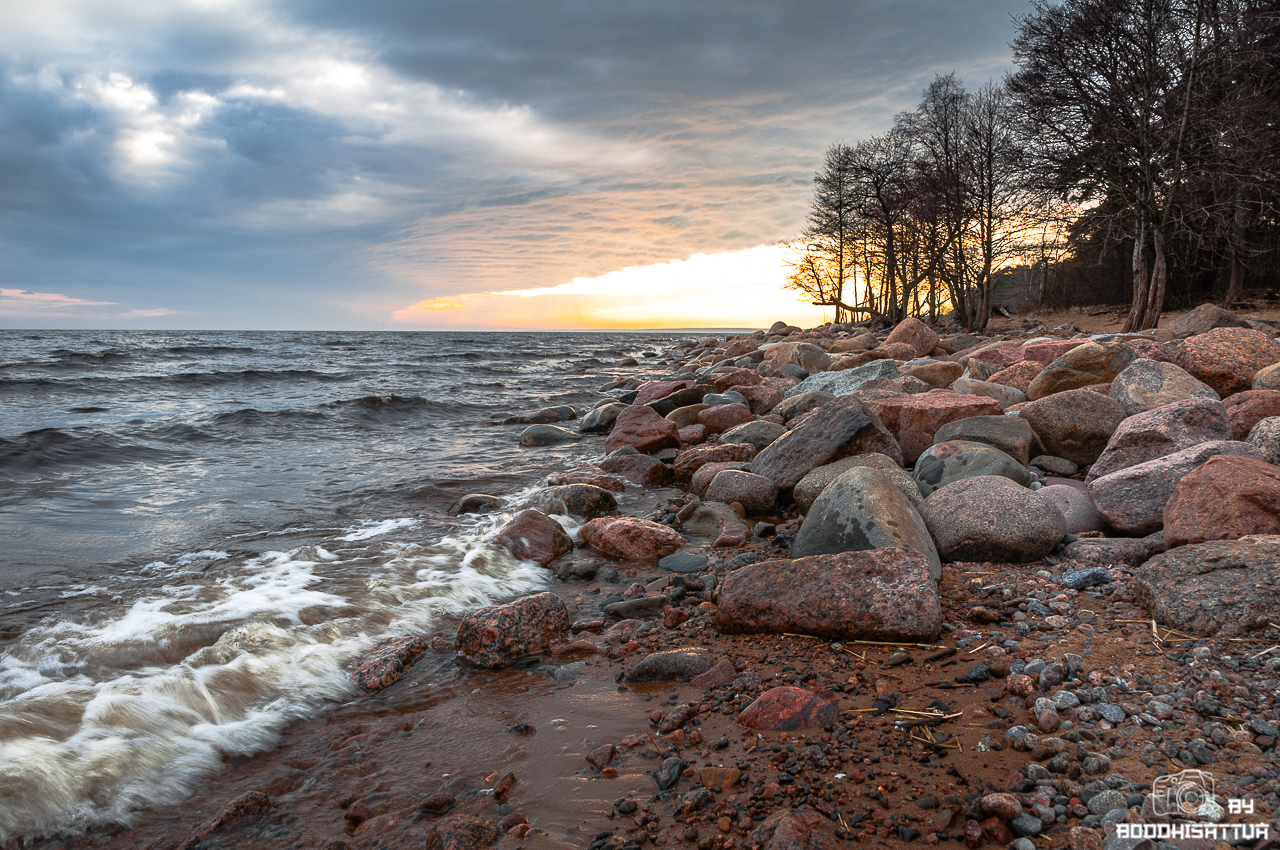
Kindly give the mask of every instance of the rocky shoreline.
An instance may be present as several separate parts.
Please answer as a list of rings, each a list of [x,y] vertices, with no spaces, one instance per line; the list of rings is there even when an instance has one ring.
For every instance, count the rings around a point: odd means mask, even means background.
[[[604,460],[561,473],[493,541],[561,578],[554,590],[470,613],[451,629],[379,645],[352,672],[369,698],[293,730],[277,753],[235,765],[181,811],[145,815],[139,823],[46,846],[403,848],[554,847],[815,850],[848,842],[1132,850],[1160,840],[1124,837],[1136,827],[1249,825],[1226,836],[1230,846],[1271,846],[1280,780],[1280,356],[1276,327],[1206,305],[1151,333],[1088,336],[1071,327],[1035,327],[993,338],[944,334],[913,318],[880,335],[853,325],[804,331],[778,323],[768,333],[690,341],[601,389],[605,399],[590,412],[554,407],[512,417],[513,436],[530,447],[574,439],[603,441]],[[424,679],[446,680],[453,709],[487,717],[473,739],[441,720],[443,690],[424,696]],[[453,510],[470,514],[496,509],[495,494],[469,494]],[[623,516],[618,503],[638,490],[652,506]],[[1201,837],[1167,843],[1208,849],[1224,842]]]

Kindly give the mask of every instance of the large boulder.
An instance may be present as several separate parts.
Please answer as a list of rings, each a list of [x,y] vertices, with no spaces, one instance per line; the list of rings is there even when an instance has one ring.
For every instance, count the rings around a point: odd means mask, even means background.
[[[771,479],[751,472],[725,469],[715,475],[705,490],[704,497],[707,501],[715,501],[740,504],[748,515],[756,515],[765,513],[773,509],[777,500],[778,487]]]
[[[547,592],[531,595],[507,604],[481,608],[466,614],[459,624],[455,645],[458,655],[476,665],[494,668],[508,665],[525,656],[546,651],[552,643],[565,642],[569,633],[569,615],[564,602],[555,594]]]
[[[887,548],[900,548],[920,553],[928,559],[932,578],[939,580],[941,576],[941,562],[929,532],[912,503],[883,471],[866,467],[855,467],[841,475],[814,501],[791,548],[793,557]]]
[[[878,549],[760,562],[742,567],[725,575],[714,617],[716,628],[725,633],[796,633],[838,639],[931,641],[941,630],[942,610],[926,556],[900,549]]]
[[[1204,398],[1217,401],[1219,396],[1212,388],[1195,378],[1176,364],[1141,358],[1128,365],[1112,382],[1109,395],[1120,403],[1128,417],[1174,402],[1194,398]]]
[[[1090,469],[1087,481],[1207,442],[1232,439],[1226,410],[1221,402],[1207,398],[1192,398],[1175,402],[1126,418],[1115,430],[1104,451]]]
[[[888,476],[913,505],[918,505],[922,498],[918,486],[909,474],[888,457],[877,453],[866,453],[842,459],[811,470],[795,487],[792,494],[795,505],[806,514],[821,493],[845,472],[858,467],[866,467],[879,470]]]
[[[934,444],[957,440],[984,443],[998,449],[1013,458],[1022,466],[1028,465],[1033,453],[1040,447],[1035,434],[1027,420],[1019,416],[987,415],[971,417],[948,423],[937,430],[933,438]]]
[[[854,392],[870,381],[882,378],[896,378],[899,374],[899,367],[895,361],[886,359],[873,361],[853,368],[824,372],[810,376],[784,392],[784,401],[811,391],[820,390],[826,391],[838,396],[844,396]]]
[[[786,432],[786,428],[782,425],[770,421],[761,420],[746,422],[721,433],[718,444],[737,443],[745,443],[754,447],[757,451],[761,450]]]
[[[1246,390],[1230,396],[1224,403],[1231,430],[1231,439],[1245,440],[1254,426],[1263,419],[1280,415],[1280,390]]]
[[[1261,453],[1248,443],[1233,441],[1210,441],[1094,479],[1088,484],[1089,494],[1096,508],[1113,528],[1129,534],[1148,534],[1163,528],[1165,508],[1178,481],[1211,458],[1220,455],[1235,455],[1261,459]]]
[[[517,438],[517,443],[523,447],[542,447],[579,439],[578,434],[573,430],[550,424],[533,424],[524,429]]]
[[[1036,491],[1038,495],[1055,505],[1063,515],[1066,525],[1066,534],[1078,534],[1082,532],[1107,531],[1109,527],[1105,519],[1097,509],[1087,491],[1074,487],[1063,485],[1049,485]]]
[[[1219,455],[1210,459],[1180,480],[1175,487],[1164,512],[1164,533],[1170,547],[1213,540],[1232,540],[1248,535],[1280,533],[1280,468],[1259,459],[1237,456]]]
[[[1002,410],[1026,402],[1027,398],[1023,392],[1013,387],[1004,384],[981,380],[970,377],[962,377],[955,380],[950,387],[953,392],[964,395],[977,396],[991,399],[998,403]]]
[[[1176,361],[1179,366],[1214,389],[1223,398],[1251,387],[1254,375],[1264,367],[1280,362],[1280,344],[1262,331],[1242,328],[1218,328],[1190,337],[1179,344]]]
[[[635,405],[646,405],[656,400],[667,397],[674,392],[693,386],[693,381],[682,379],[677,380],[648,381],[642,384],[637,388],[637,397],[631,402]]]
[[[989,382],[1008,386],[1025,395],[1031,383],[1040,373],[1043,369],[1043,365],[1033,360],[1025,360],[998,371],[989,377]]]
[[[1002,407],[992,399],[949,393],[928,393],[924,394],[867,401],[867,406],[896,438],[902,450],[904,464],[911,465],[933,443],[935,434],[942,426],[955,421],[977,416],[1001,415]]]
[[[931,446],[916,462],[913,477],[923,498],[955,481],[982,476],[1000,476],[1023,486],[1029,486],[1035,477],[1011,456],[988,444],[961,440],[953,440]]]
[[[687,427],[698,423],[698,414],[712,406],[703,402],[699,402],[678,407],[663,416],[675,424],[678,429]]]
[[[1105,342],[1088,342],[1074,347],[1047,365],[1031,383],[1025,395],[1032,401],[1057,393],[1112,381],[1120,372],[1137,358],[1136,352],[1122,341],[1113,340]]]
[[[706,427],[709,433],[718,434],[754,420],[754,416],[747,405],[734,403],[711,406],[697,414],[698,423]]]
[[[1280,538],[1209,542],[1176,548],[1150,559],[1135,572],[1134,584],[1138,602],[1162,623],[1194,635],[1230,637],[1270,628],[1280,607]]]
[[[652,456],[630,451],[611,454],[600,462],[601,469],[609,473],[619,476],[636,485],[647,487],[658,487],[670,485],[673,479],[672,466]]]
[[[1125,417],[1120,403],[1104,395],[1085,389],[1077,389],[1058,393],[1029,403],[1019,409],[1018,414],[1028,421],[1049,454],[1060,457],[1082,466],[1092,464],[1105,449],[1111,436]]]
[[[752,460],[752,470],[773,480],[782,492],[788,494],[804,475],[815,468],[841,458],[866,452],[878,452],[886,455],[901,465],[902,450],[894,437],[871,411],[857,398],[843,397],[812,411],[791,430],[772,443]]]
[[[557,558],[573,549],[573,541],[559,523],[539,511],[533,510],[523,510],[506,523],[494,538],[494,542],[505,547],[517,560],[533,560],[545,567]]]
[[[1077,562],[1083,568],[1121,566],[1138,567],[1152,557],[1167,550],[1168,546],[1161,535],[1152,535],[1144,538],[1081,538],[1065,546],[1061,553],[1061,559]]]
[[[616,499],[610,491],[598,486],[583,484],[564,485],[548,487],[539,492],[535,498],[535,506],[544,513],[553,514],[566,514],[590,519],[608,514],[617,509]]]
[[[1165,324],[1165,329],[1178,339],[1206,333],[1217,328],[1248,328],[1248,323],[1233,312],[1211,303],[1207,303],[1172,319]]]
[[[1036,363],[1043,367],[1052,363],[1069,352],[1087,343],[1087,340],[1065,340],[1040,338],[1040,340],[1028,340],[1022,344],[1024,362],[1031,362]]]
[[[883,344],[884,347],[902,342],[912,348],[915,357],[925,357],[937,347],[940,337],[927,325],[917,318],[910,317],[900,322],[890,333]]]
[[[1252,390],[1280,390],[1280,362],[1260,369],[1254,376],[1251,385]]]
[[[1026,562],[1046,557],[1067,533],[1065,519],[1057,507],[1037,494],[1001,476],[982,476],[953,482],[925,497],[920,511],[942,558],[948,561]]]
[[[945,388],[962,375],[964,370],[960,365],[951,361],[926,361],[911,363],[901,369],[901,377],[912,377],[923,381],[931,387],[936,388]]]
[[[741,368],[722,373],[712,376],[709,380],[710,386],[717,392],[722,393],[731,388],[741,386],[752,386],[761,384],[762,378],[755,369],[745,368]]]
[[[749,443],[724,443],[698,446],[684,450],[675,458],[673,469],[675,482],[680,485],[687,486],[696,472],[702,467],[710,463],[733,462],[747,462],[755,458],[757,453],[755,447]]]
[[[634,517],[604,517],[591,520],[581,527],[579,534],[581,540],[599,551],[618,558],[641,560],[661,558],[671,554],[685,545],[686,541],[680,534],[668,526]]]
[[[1247,438],[1247,442],[1257,448],[1261,454],[1263,459],[1272,464],[1280,464],[1280,416],[1265,418],[1254,425]]]
[[[795,365],[812,375],[826,370],[831,364],[831,356],[820,347],[808,342],[788,342],[771,347],[766,353],[760,369],[765,374],[776,372],[781,366],[788,364]]]
[[[762,384],[753,386],[739,386],[734,389],[746,399],[752,412],[759,415],[763,415],[772,411],[782,401],[782,390],[776,387]]]
[[[784,421],[788,422],[814,408],[819,407],[835,399],[834,394],[824,390],[812,390],[786,399],[777,405],[772,412],[782,416]]]
[[[631,404],[616,416],[613,427],[606,439],[605,448],[608,453],[624,446],[631,446],[643,453],[653,453],[666,448],[679,448],[678,428],[674,423],[664,418],[644,404]]]
[[[686,489],[695,495],[702,496],[711,482],[719,472],[729,470],[750,471],[748,462],[728,461],[726,462],[714,462],[703,465],[693,474]]]

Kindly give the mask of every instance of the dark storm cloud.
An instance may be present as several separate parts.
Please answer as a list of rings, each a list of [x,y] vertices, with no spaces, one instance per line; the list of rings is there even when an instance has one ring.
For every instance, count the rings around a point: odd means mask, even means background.
[[[974,85],[999,72],[1008,58],[1010,0],[891,2],[413,2],[397,0],[202,3],[56,0],[38,10],[0,10],[0,247],[7,259],[0,287],[63,293],[92,307],[46,298],[25,321],[112,323],[136,312],[178,311],[155,321],[172,325],[377,325],[405,302],[471,291],[549,285],[622,267],[777,241],[799,227],[813,170],[827,144],[883,130],[893,113],[909,106],[934,73],[956,69]]]

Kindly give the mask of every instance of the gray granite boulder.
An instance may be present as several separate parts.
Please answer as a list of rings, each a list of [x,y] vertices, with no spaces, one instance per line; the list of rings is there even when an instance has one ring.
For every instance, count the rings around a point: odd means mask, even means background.
[[[866,452],[880,452],[901,464],[902,450],[896,439],[870,410],[857,398],[843,397],[812,411],[792,429],[769,445],[752,459],[752,471],[772,479],[783,493],[789,495],[793,487],[812,469],[841,458]]]
[[[953,482],[981,476],[1001,476],[1024,487],[1032,483],[1034,476],[1011,456],[988,444],[961,440],[954,440],[936,444],[925,451],[916,462],[912,476],[924,497]]]
[[[792,557],[886,548],[903,548],[923,554],[929,561],[931,576],[936,580],[941,578],[941,562],[929,532],[913,505],[883,471],[864,467],[856,467],[844,473],[825,489],[812,505],[791,549]]]
[[[963,376],[954,380],[950,387],[954,393],[987,397],[999,403],[1002,409],[1027,401],[1026,395],[1022,391],[1007,385]]]
[[[1268,417],[1255,424],[1248,435],[1247,442],[1260,450],[1263,459],[1272,464],[1280,465],[1280,417]]]
[[[1092,464],[1105,449],[1111,436],[1124,419],[1123,409],[1119,402],[1099,393],[1084,389],[1077,389],[1057,393],[1029,403],[1019,409],[1018,414],[1028,421],[1041,440],[1047,453],[1070,461],[1080,466]]]
[[[784,400],[815,390],[824,390],[832,393],[836,396],[844,396],[856,391],[869,381],[882,378],[898,378],[899,369],[896,361],[885,359],[872,361],[861,366],[839,371],[824,372],[808,377],[784,392]]]
[[[815,469],[806,474],[793,490],[793,499],[800,510],[807,513],[812,504],[827,487],[848,470],[858,467],[866,467],[879,470],[888,476],[913,505],[918,505],[922,498],[918,486],[908,473],[886,456],[875,453],[866,453],[842,459]]]
[[[1062,513],[1066,522],[1067,533],[1072,534],[1093,531],[1107,531],[1109,527],[1105,519],[1098,511],[1087,492],[1077,488],[1063,485],[1049,485],[1037,491],[1038,495],[1052,502]]]
[[[716,474],[706,489],[703,497],[709,502],[739,503],[747,514],[761,514],[769,511],[776,505],[778,489],[775,483],[769,478],[746,471],[725,469]]]
[[[1027,562],[1046,557],[1066,533],[1066,524],[1062,514],[1054,505],[1037,494],[1001,476],[987,475],[953,482],[925,497],[920,513],[933,538],[940,556],[947,561]]]
[[[994,447],[1014,458],[1020,465],[1027,466],[1032,455],[1040,446],[1039,441],[1029,423],[1023,418],[1016,416],[975,416],[949,423],[938,429],[934,436],[934,444],[956,440],[984,443]]]
[[[1133,580],[1138,602],[1162,623],[1194,635],[1232,637],[1270,627],[1280,609],[1280,537],[1215,541],[1178,547],[1151,559],[1138,569]]]
[[[784,420],[788,422],[816,407],[819,407],[837,398],[834,394],[824,390],[813,390],[788,398],[773,408],[772,412],[782,416]]]
[[[1120,403],[1127,418],[1167,404],[1192,398],[1203,398],[1219,400],[1217,392],[1173,363],[1141,358],[1128,365],[1112,382],[1109,395]]]
[[[786,428],[776,423],[763,420],[757,420],[736,426],[722,433],[718,439],[718,444],[737,443],[746,443],[755,447],[758,452],[786,432]]]
[[[1090,469],[1087,481],[1207,442],[1232,439],[1232,431],[1227,411],[1223,403],[1215,399],[1197,397],[1171,403],[1128,417],[1117,427],[1104,450]]]

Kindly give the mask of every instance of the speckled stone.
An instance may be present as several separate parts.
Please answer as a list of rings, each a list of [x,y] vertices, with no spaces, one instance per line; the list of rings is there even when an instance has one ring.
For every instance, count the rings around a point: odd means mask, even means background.
[[[937,546],[940,556],[947,561],[1025,562],[1043,558],[1061,541],[1066,532],[1066,523],[1060,511],[1052,504],[1035,493],[1001,476],[988,475],[953,482],[927,496],[921,508],[921,514]]]
[[[928,560],[920,554],[900,549],[881,549],[753,563],[726,574],[714,618],[716,628],[725,633],[797,633],[837,639],[904,640],[931,640],[941,631],[942,615],[936,584],[930,575]]]
[[[741,404],[724,404],[707,408],[698,414],[698,422],[706,427],[710,433],[720,433],[754,420],[754,416],[747,405]]]
[[[430,645],[426,638],[419,636],[384,638],[361,654],[350,670],[351,677],[362,693],[374,693],[387,687],[395,682],[426,653]]]
[[[680,534],[668,526],[634,517],[605,517],[591,520],[580,529],[579,534],[581,541],[606,554],[625,559],[657,559],[671,554],[685,545],[686,541]]]
[[[1167,550],[1167,545],[1160,541],[1143,538],[1132,539],[1124,538],[1084,538],[1067,545],[1061,553],[1061,558],[1075,562],[1084,567],[1107,567],[1115,565],[1125,565],[1131,567],[1137,567],[1153,556]]]
[[[1013,387],[989,381],[980,380],[970,377],[960,377],[951,384],[952,391],[959,394],[989,398],[995,401],[1004,409],[1026,402],[1026,397],[1023,392]]]
[[[617,475],[638,486],[651,487],[665,486],[671,483],[673,475],[671,466],[649,455],[635,454],[622,454],[605,458],[599,465],[604,471]]]
[[[752,412],[759,415],[769,413],[782,401],[782,391],[775,387],[762,384],[751,386],[739,386],[735,388],[747,401]]]
[[[476,850],[490,845],[497,841],[501,834],[499,829],[493,823],[471,814],[461,814],[443,818],[433,825],[424,840],[424,850]]]
[[[495,537],[493,542],[504,547],[518,560],[533,560],[545,567],[557,558],[573,549],[573,541],[559,523],[539,511],[530,509],[522,511],[505,524]]]
[[[762,694],[737,716],[736,721],[745,728],[774,732],[815,729],[839,723],[839,713],[833,703],[809,690],[792,686],[784,686],[770,689]]]
[[[728,503],[740,503],[748,515],[756,515],[765,513],[773,509],[777,501],[778,487],[771,479],[751,472],[736,470],[721,470],[712,480],[704,492],[704,498],[708,501],[718,501]]]
[[[1063,515],[1066,522],[1066,533],[1073,534],[1089,531],[1106,531],[1109,527],[1105,519],[1098,511],[1087,493],[1076,488],[1062,485],[1051,485],[1036,491],[1038,495],[1054,504]]]
[[[1087,485],[1095,506],[1113,528],[1127,533],[1148,534],[1163,527],[1165,507],[1178,481],[1214,456],[1227,455],[1261,458],[1261,454],[1256,447],[1238,441],[1211,441],[1094,479]]]
[[[900,343],[909,345],[913,351],[915,357],[925,357],[936,348],[939,341],[939,336],[934,330],[917,318],[910,317],[898,323],[887,337],[882,347],[886,347],[893,344]]]
[[[1259,370],[1254,376],[1250,387],[1254,390],[1280,390],[1280,362]]]
[[[587,484],[614,492],[624,492],[626,486],[624,482],[606,473],[602,470],[593,471],[585,470],[572,470],[568,472],[555,474],[548,477],[548,483],[552,485]]]
[[[752,445],[757,451],[761,450],[787,431],[783,425],[763,420],[747,422],[734,427],[722,433],[719,439],[719,444],[734,443],[746,443]]]
[[[1175,364],[1141,358],[1134,361],[1113,380],[1109,394],[1121,404],[1128,417],[1174,402],[1194,398],[1219,399],[1217,392],[1182,369]]]
[[[752,830],[749,836],[752,848],[758,847],[762,850],[825,850],[828,844],[819,836],[818,829],[825,819],[816,812],[806,807],[796,810],[785,807],[767,818]]]
[[[579,433],[606,433],[612,429],[619,413],[628,406],[621,403],[611,403],[595,408],[583,416],[578,425]]]
[[[1248,328],[1248,323],[1233,312],[1211,303],[1206,303],[1168,321],[1164,327],[1176,338],[1184,338],[1205,333],[1217,328]]]
[[[1122,341],[1113,340],[1106,342],[1087,342],[1072,348],[1047,365],[1029,386],[1026,395],[1032,401],[1060,392],[1112,381],[1120,372],[1137,358],[1136,352]]]
[[[783,416],[784,421],[788,422],[812,409],[832,401],[837,397],[833,394],[823,390],[814,390],[787,399],[779,403],[772,411]]]
[[[467,613],[460,622],[454,648],[461,657],[475,665],[494,668],[505,666],[527,655],[543,652],[553,643],[567,641],[569,632],[569,616],[564,602],[553,593],[539,593],[502,605],[485,607]]]
[[[821,390],[830,392],[837,396],[843,396],[856,391],[869,381],[882,378],[896,378],[899,373],[899,366],[894,360],[883,359],[865,363],[851,368],[835,369],[841,361],[832,364],[832,369],[809,377],[784,392],[784,400],[792,398],[814,390]],[[869,351],[865,356],[871,356]]]
[[[1280,415],[1280,390],[1247,390],[1232,395],[1224,402],[1231,429],[1231,439],[1245,440],[1254,426],[1263,419]]]
[[[909,474],[888,457],[877,453],[866,453],[839,460],[814,469],[805,475],[793,490],[793,499],[800,510],[807,513],[814,502],[827,487],[845,472],[856,467],[866,467],[880,470],[888,476],[914,507],[923,499],[918,486]]]
[[[711,669],[716,660],[715,656],[707,650],[696,648],[681,648],[650,653],[641,659],[624,673],[624,680],[629,683],[637,683],[661,681],[689,681]]]
[[[1179,366],[1214,389],[1223,398],[1251,387],[1254,375],[1262,368],[1280,362],[1280,344],[1261,331],[1241,328],[1219,328],[1188,338],[1179,345],[1176,361]]]
[[[564,513],[589,519],[605,515],[617,509],[616,499],[610,491],[589,484],[571,484],[548,487],[539,492],[535,499],[535,507],[546,513]]]
[[[957,440],[983,443],[994,447],[1012,457],[1024,467],[1029,463],[1031,452],[1038,446],[1038,441],[1029,423],[1020,416],[993,415],[972,417],[948,423],[937,430],[933,439],[934,444]]]
[[[711,405],[700,402],[676,408],[664,416],[679,428],[684,428],[697,423],[698,414],[704,410],[708,409]]]
[[[716,475],[721,471],[732,470],[749,471],[749,463],[745,462],[730,461],[728,462],[715,462],[706,464],[698,469],[693,475],[687,488],[689,492],[701,497]]]
[[[1029,341],[1022,346],[1025,360],[1037,363],[1043,367],[1053,362],[1069,352],[1085,344],[1087,340],[1051,340],[1053,341],[1035,342]]]
[[[952,440],[931,446],[916,462],[913,475],[922,496],[927,498],[933,492],[953,482],[980,476],[1001,476],[1024,487],[1033,481],[1032,474],[1011,456],[988,444],[963,440]]]
[[[1259,449],[1264,460],[1272,464],[1280,464],[1280,416],[1263,419],[1255,424],[1248,436],[1247,442]]]
[[[1090,469],[1085,481],[1092,481],[1103,476],[1206,442],[1233,439],[1226,409],[1221,402],[1206,398],[1193,398],[1167,404],[1127,418],[1118,426],[1104,450]]]
[[[1216,541],[1179,547],[1151,559],[1137,570],[1133,580],[1138,602],[1160,622],[1191,634],[1230,637],[1269,627],[1280,607],[1280,542]]]
[[[1123,408],[1115,400],[1086,389],[1076,389],[1058,393],[1029,403],[1019,409],[1018,414],[1028,421],[1041,440],[1047,453],[1069,460],[1079,465],[1092,464],[1104,450],[1111,436],[1124,419]]]
[[[632,404],[636,406],[641,406],[668,396],[674,392],[693,386],[692,380],[675,380],[650,381],[640,385],[637,389],[637,395]]]
[[[790,551],[793,557],[887,548],[901,548],[920,553],[929,560],[931,577],[937,580],[941,578],[941,562],[929,532],[916,509],[884,471],[865,467],[855,467],[840,475],[813,503]]]
[[[1246,535],[1280,533],[1280,468],[1259,459],[1237,456],[1220,455],[1210,459],[1180,480],[1175,487],[1163,514],[1165,537],[1171,547],[1211,540],[1234,540]]]
[[[667,420],[645,405],[632,404],[618,414],[613,427],[606,439],[605,448],[607,452],[612,452],[621,447],[629,445],[644,453],[653,453],[666,448],[675,448],[679,446],[678,429],[674,422]]]
[[[1025,360],[998,371],[990,376],[989,382],[1005,385],[1017,390],[1025,395],[1031,383],[1040,373],[1043,369],[1043,364],[1032,360]]]
[[[810,374],[815,374],[826,370],[831,365],[831,358],[828,353],[816,345],[806,342],[788,342],[771,347],[765,354],[763,363],[769,363],[769,371],[775,372],[782,366],[788,364],[796,365]]]
[[[913,365],[909,365],[901,370],[901,376],[906,377],[912,377],[923,381],[933,388],[945,388],[962,375],[964,370],[960,365],[951,361],[936,361]]]
[[[692,476],[702,467],[710,463],[725,462],[748,462],[756,457],[756,448],[748,443],[725,443],[699,446],[682,451],[675,459],[673,466],[675,482],[679,485],[686,486],[692,480]]]
[[[732,388],[742,386],[752,386],[761,384],[762,378],[755,369],[740,368],[729,372],[711,376],[709,383],[714,391],[722,393]]]
[[[950,422],[977,416],[1000,415],[1002,410],[1000,405],[992,399],[948,393],[927,393],[927,394],[868,401],[867,406],[896,438],[902,450],[904,465],[911,465],[934,441],[934,436],[938,429]]]
[[[844,457],[867,452],[878,452],[886,455],[901,465],[902,451],[897,441],[874,414],[859,399],[844,397],[811,411],[805,419],[757,455],[752,462],[752,470],[773,480],[782,492],[788,494],[804,475],[814,468]]]

